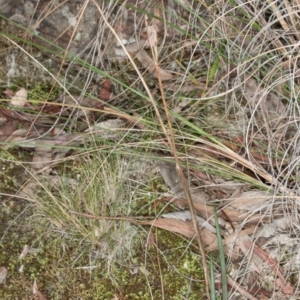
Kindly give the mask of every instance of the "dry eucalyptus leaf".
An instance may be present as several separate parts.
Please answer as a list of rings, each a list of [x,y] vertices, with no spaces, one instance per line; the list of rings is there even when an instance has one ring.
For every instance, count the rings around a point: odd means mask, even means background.
[[[169,187],[174,194],[178,197],[184,197],[184,194],[180,179],[177,173],[175,164],[170,162],[162,161],[158,161],[158,166],[161,174],[165,182]],[[210,201],[210,196],[206,193],[198,188],[194,187],[192,184],[189,184],[191,196],[194,203],[206,203],[209,199]]]
[[[13,132],[17,130],[18,126],[19,125],[17,121],[7,121],[4,125],[0,126],[0,141],[2,142],[8,139],[13,133]]]
[[[59,128],[54,128],[52,131],[50,136],[45,136],[45,138],[38,140],[35,150],[32,162],[33,162],[33,168],[37,169],[41,169],[54,163],[58,160],[64,157],[71,150],[65,146],[70,146],[69,147],[78,145],[83,142],[83,136],[78,134],[69,134]],[[64,146],[66,147],[58,147],[60,146]]]
[[[152,221],[146,222],[150,225],[167,230],[172,232],[179,233],[189,238],[192,238],[195,234],[193,227],[193,225],[191,222],[187,222],[180,220],[159,218]]]
[[[176,219],[186,221],[192,221],[192,219],[191,212],[188,210],[184,210],[186,211],[178,211],[164,214],[160,215],[164,218],[172,219]],[[206,228],[211,231],[211,232],[216,233],[216,231],[215,227],[208,223],[208,221],[203,218],[199,216],[197,216],[197,220],[200,227]]]
[[[148,55],[146,51],[142,49],[142,50],[137,53],[135,57],[139,60],[143,67],[147,69],[149,72],[151,74],[157,78],[159,75],[161,79],[162,80],[169,80],[173,78],[173,75],[167,71],[164,70],[158,66],[156,69],[155,64],[155,63],[152,58]]]
[[[180,112],[193,101],[191,100],[187,100],[189,99],[185,100],[179,103],[178,104],[173,110],[174,113],[178,113]]]
[[[243,223],[245,220],[247,224],[257,224],[262,221],[266,220],[270,220],[268,216],[264,216],[264,217],[259,214],[249,214],[249,215],[244,212],[237,211],[233,209],[225,208],[221,208],[223,209],[218,210],[217,214],[219,218],[223,218],[231,222],[234,222]],[[193,205],[197,213],[198,214],[207,220],[209,219],[213,219],[214,217],[214,212],[213,207],[208,205],[205,203],[201,203],[193,202]],[[172,202],[178,207],[183,208],[189,208],[189,206],[187,200],[182,198],[178,198]],[[276,217],[275,213],[273,217]]]
[[[251,261],[255,263],[257,269],[259,274],[263,274],[266,273],[266,267],[272,271],[273,275],[271,276],[276,278],[275,283],[275,289],[278,290],[280,289],[282,293],[290,295],[294,294],[294,290],[290,282],[287,282],[287,281],[283,274],[283,269],[280,265],[278,261],[272,257],[266,252],[256,245],[251,243],[251,239],[245,239],[244,243],[245,249],[251,250]],[[259,261],[257,258],[261,259],[262,261],[259,265]],[[252,259],[255,257],[255,260]]]
[[[30,148],[35,147],[35,142],[33,141],[29,143],[26,143],[26,140],[32,139],[34,137],[33,135],[34,133],[28,131],[28,129],[16,129],[5,141],[6,145],[3,146],[3,148],[7,150],[8,149],[13,146],[14,143],[18,143],[18,146],[22,146]]]
[[[24,88],[22,88],[18,91],[17,91],[11,100],[11,105],[17,107],[24,107],[27,103],[28,105],[28,98],[27,100],[28,95],[28,91]]]
[[[237,210],[244,211],[251,211],[266,207],[267,206],[269,202],[268,201],[273,198],[272,194],[265,191],[257,190],[254,190],[250,191],[243,192],[239,195],[236,195],[234,198],[224,199],[224,203],[226,204],[230,202],[229,206]]]
[[[104,138],[116,138],[117,136],[116,131],[121,128],[125,128],[125,123],[123,120],[119,119],[110,119],[105,121],[97,123],[85,130],[86,133],[93,133],[94,136],[98,136]]]
[[[152,221],[148,221],[144,222],[145,225],[149,225],[153,226],[173,232],[181,234],[189,238],[194,238],[195,234],[192,222],[187,222],[180,220],[159,218]],[[216,235],[212,233],[212,232],[205,228],[200,229],[201,238],[202,240],[205,245],[209,245],[214,243],[216,240]]]
[[[174,163],[163,161],[158,161],[157,163],[161,174],[165,182],[171,190],[171,191],[177,195],[178,194],[182,193],[183,189],[182,189],[180,180],[176,170],[176,167]]]
[[[227,255],[233,258],[238,258],[240,255],[240,244],[243,240],[243,237],[251,235],[257,230],[257,226],[255,225],[256,226],[251,226],[238,232],[238,231],[234,232],[227,237],[223,240],[224,249],[226,254]],[[218,250],[219,247],[217,239],[216,241],[215,239],[214,243],[209,244],[206,250],[209,252]]]

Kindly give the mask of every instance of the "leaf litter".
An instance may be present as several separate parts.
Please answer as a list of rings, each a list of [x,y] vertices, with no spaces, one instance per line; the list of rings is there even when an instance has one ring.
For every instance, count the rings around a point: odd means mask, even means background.
[[[253,176],[261,176],[264,180],[265,191],[252,188],[247,184],[240,190],[238,184],[195,170],[185,170],[195,208],[201,223],[201,235],[208,251],[215,251],[218,247],[214,228],[212,203],[218,202],[218,218],[222,233],[226,254],[238,261],[232,263],[238,273],[243,271],[239,260],[251,265],[246,286],[255,285],[258,280],[270,282],[269,276],[273,276],[275,292],[280,292],[284,295],[293,295],[294,289],[285,279],[285,271],[280,265],[280,257],[271,257],[267,250],[257,245],[255,238],[269,238],[271,243],[276,244],[275,236],[282,232],[288,232],[293,226],[297,219],[283,217],[286,213],[280,204],[286,200],[287,213],[293,209],[293,198],[297,200],[297,194],[291,186],[289,179],[285,182],[288,170],[276,173],[277,158],[270,154],[274,142],[279,150],[286,151],[288,138],[286,124],[295,122],[289,115],[289,105],[282,96],[285,92],[284,84],[278,84],[275,88],[271,88],[269,83],[258,82],[258,76],[250,75],[243,71],[243,66],[236,66],[235,73],[240,74],[232,83],[233,87],[239,89],[245,100],[243,107],[239,102],[235,107],[236,120],[231,120],[237,130],[247,128],[246,136],[239,136],[228,132],[227,126],[216,130],[216,135],[230,137],[223,145],[228,148],[223,148],[204,139],[199,139],[198,148],[186,151],[190,157],[204,163],[206,157],[217,159],[226,165],[236,165],[237,169]],[[96,99],[74,95],[66,95],[52,103],[48,103],[40,107],[34,107],[28,102],[26,89],[22,88],[14,94],[8,90],[4,93],[10,98],[9,107],[0,107],[0,113],[4,120],[0,133],[4,149],[8,149],[13,145],[34,149],[31,170],[35,174],[42,174],[50,178],[51,169],[68,155],[70,149],[88,142],[96,136],[106,139],[118,140],[118,132],[135,119],[122,116],[101,122],[89,122],[94,110],[106,110],[107,115],[117,112],[112,108],[106,106],[114,97],[111,80],[106,79]],[[147,27],[147,31],[139,32],[139,38],[133,37],[133,30],[128,21],[134,16],[124,10],[121,17],[114,27],[124,48],[113,38],[108,38],[114,41],[108,60],[121,61],[129,55],[138,60],[151,76],[160,77],[166,90],[172,91],[181,89],[181,85],[169,83],[178,75],[159,66],[155,66],[155,61],[148,53],[149,47],[162,43],[161,35],[164,30],[162,22]],[[175,204],[179,211],[162,215],[156,219],[145,222],[150,225],[181,234],[189,238],[194,238],[195,234],[181,184],[176,172],[176,167],[172,162],[164,163],[160,154],[153,160],[158,164],[161,174],[172,195],[164,200]],[[244,39],[245,27],[230,17],[226,17],[218,27],[223,28],[229,40],[234,38],[236,43],[243,49],[253,50],[252,54],[256,54],[249,39]],[[74,125],[81,118],[85,119],[84,125],[80,128],[81,133],[70,133],[60,128],[59,117],[75,119]],[[182,93],[188,93],[197,89],[203,94],[217,90],[216,86],[208,87],[202,83],[182,86]],[[30,182],[17,195],[29,199],[29,194],[34,194],[39,186]],[[184,100],[172,108],[175,113],[184,113],[192,101]],[[199,51],[197,43],[185,41],[182,46],[187,51],[195,48],[195,54]],[[284,166],[289,165],[290,159],[286,155],[279,161]],[[296,153],[297,144],[288,146],[289,153]],[[293,258],[286,263],[296,267],[300,263]],[[284,52],[281,40],[274,43]],[[249,289],[249,300],[255,294],[254,290]],[[79,41],[74,40],[73,50],[78,48]],[[269,144],[263,149],[259,149],[263,141]],[[262,298],[267,296],[269,291],[261,291]],[[69,23],[73,18],[72,14],[67,14]],[[154,16],[159,17],[159,11],[153,10]],[[257,30],[246,29],[253,34],[257,34]],[[171,35],[173,30],[169,27],[167,35]],[[141,22],[142,18],[139,14],[136,22]],[[277,189],[275,195],[272,189],[274,185]],[[291,129],[291,136],[295,131],[295,127]],[[216,79],[221,74],[214,73]],[[35,283],[35,292],[39,293]],[[154,241],[148,241],[151,246]],[[246,290],[241,294],[246,295]]]

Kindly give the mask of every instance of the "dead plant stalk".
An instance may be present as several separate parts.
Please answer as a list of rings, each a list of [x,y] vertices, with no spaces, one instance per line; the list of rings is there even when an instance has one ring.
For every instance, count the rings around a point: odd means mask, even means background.
[[[180,162],[176,147],[172,123],[167,104],[165,97],[162,81],[161,75],[159,69],[158,55],[157,42],[157,33],[154,26],[148,26],[147,21],[147,17],[145,17],[145,21],[148,35],[148,38],[154,62],[158,80],[161,97],[168,126],[168,131],[160,115],[158,115],[161,126],[164,132],[169,144],[173,156],[176,164],[176,170],[183,188],[186,199],[187,199],[192,218],[193,227],[196,234],[196,238],[201,254],[206,283],[206,292],[209,300],[210,296],[210,292],[209,290],[210,282],[209,271],[207,263],[206,256],[203,244],[201,237],[196,214],[193,204],[189,188],[186,181]],[[153,101],[154,108],[158,112],[157,104]]]

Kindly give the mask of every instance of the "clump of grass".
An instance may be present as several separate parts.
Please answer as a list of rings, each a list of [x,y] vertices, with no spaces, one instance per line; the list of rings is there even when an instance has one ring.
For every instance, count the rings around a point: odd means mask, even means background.
[[[139,235],[136,227],[125,221],[126,217],[132,216],[133,212],[132,208],[137,206],[138,198],[137,192],[143,183],[142,181],[133,183],[130,177],[134,172],[137,177],[141,174],[139,169],[134,170],[131,168],[133,163],[132,159],[122,155],[112,153],[108,155],[101,153],[101,146],[91,154],[83,154],[78,158],[63,172],[64,176],[55,185],[47,184],[48,178],[40,182],[42,190],[34,201],[38,204],[41,216],[60,231],[65,232],[73,238],[79,241],[82,239],[91,244],[91,250],[94,246],[99,249],[94,251],[99,258],[105,258],[109,267],[113,262],[123,263],[127,260],[130,265],[130,249],[134,248],[135,243],[139,241]],[[70,184],[67,177],[76,179]],[[117,220],[122,216],[124,220]]]

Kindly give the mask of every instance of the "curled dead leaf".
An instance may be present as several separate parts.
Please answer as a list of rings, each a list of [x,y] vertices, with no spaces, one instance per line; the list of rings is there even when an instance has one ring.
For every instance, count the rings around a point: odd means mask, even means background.
[[[157,163],[161,174],[165,182],[169,187],[174,194],[178,197],[182,197],[184,193],[183,190],[180,179],[177,173],[175,164],[170,162],[159,160]],[[207,193],[200,189],[195,187],[194,185],[190,183],[191,196],[194,203],[205,203],[210,199],[210,195],[207,194]]]
[[[24,107],[27,103],[28,105],[28,98],[27,100],[28,95],[28,91],[24,88],[21,88],[20,90],[16,92],[14,96],[12,97],[11,101],[11,105],[17,107]]]
[[[16,121],[15,121],[6,122],[6,123],[0,127],[0,142],[2,142],[6,140],[11,136],[13,132],[17,130],[18,126],[18,122]]]
[[[165,218],[172,219],[176,219],[186,221],[190,221],[191,223],[192,219],[191,213],[189,210],[186,210],[182,211],[177,211],[164,214],[162,214],[162,217]],[[206,228],[211,231],[211,232],[216,233],[216,231],[215,227],[208,223],[208,221],[203,218],[199,216],[197,216],[198,225],[202,228]]]
[[[99,99],[104,100],[102,101],[107,101],[111,99],[112,97],[112,93],[111,88],[112,90],[112,84],[111,80],[107,79],[103,82],[103,83],[99,93]]]
[[[148,55],[146,51],[142,49],[142,50],[137,53],[135,57],[139,60],[143,67],[147,69],[149,72],[151,74],[157,78],[159,75],[161,79],[162,80],[171,80],[173,77],[173,75],[169,72],[159,67],[159,65],[156,69],[153,59]]]
[[[148,40],[151,48],[155,48],[157,45],[157,31],[158,29],[156,25],[152,26],[148,26],[147,29]]]
[[[173,232],[181,234],[189,238],[194,238],[195,234],[192,222],[186,222],[181,220],[171,219],[167,219],[159,218],[151,221],[147,221],[143,224],[153,226]],[[203,227],[200,231],[201,237],[202,240],[205,245],[209,245],[214,243],[216,240],[216,235],[214,234],[209,230]]]

